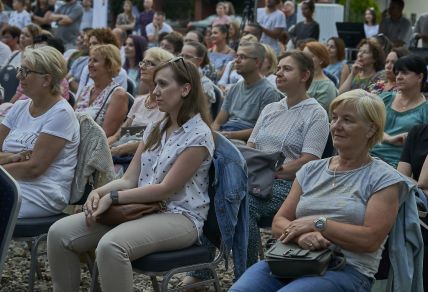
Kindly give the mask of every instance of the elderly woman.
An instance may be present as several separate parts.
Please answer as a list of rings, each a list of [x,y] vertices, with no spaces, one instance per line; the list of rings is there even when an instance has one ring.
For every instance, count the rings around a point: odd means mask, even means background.
[[[151,123],[159,121],[164,115],[164,113],[160,112],[156,101],[156,97],[153,92],[155,85],[153,79],[153,74],[157,66],[170,60],[174,57],[171,53],[160,48],[150,48],[144,53],[144,58],[140,63],[140,83],[149,89],[149,93],[139,96],[135,99],[134,103],[127,116],[127,118],[121,127],[145,127]],[[115,145],[110,149],[113,156],[133,155],[137,149],[140,141],[125,141],[125,143],[121,143],[120,138],[121,129],[119,129],[114,136],[109,137],[108,141],[110,145]]]
[[[328,271],[322,276],[304,277],[289,280],[276,278],[271,275],[268,263],[262,261],[251,267],[233,286],[229,291],[330,291],[370,291],[374,276],[377,271],[386,237],[395,222],[399,204],[407,188],[404,177],[381,160],[372,158],[369,154],[369,149],[382,139],[385,120],[385,108],[380,98],[362,90],[353,90],[338,97],[331,103],[331,132],[338,155],[327,159],[309,162],[298,171],[292,189],[273,220],[272,233],[282,241],[295,243],[304,249],[317,250],[325,248],[333,244],[340,248],[346,259],[346,265],[339,271]]]
[[[381,74],[377,73],[384,68],[385,57],[383,49],[379,46],[377,42],[371,39],[364,39],[360,44],[358,49],[359,49],[355,63],[352,65],[351,72],[343,83],[339,88],[339,92],[343,93],[352,89],[356,89],[360,88],[366,90],[370,84],[374,83],[381,78]]]
[[[91,192],[84,206],[84,212],[67,217],[55,223],[50,229],[48,235],[48,257],[51,270],[54,291],[79,291],[80,277],[80,267],[79,254],[96,248],[96,255],[103,291],[120,291],[129,292],[133,291],[133,275],[131,261],[155,252],[186,248],[197,242],[208,214],[209,201],[208,190],[208,171],[211,165],[214,148],[214,143],[209,123],[206,100],[202,92],[198,69],[191,63],[180,58],[176,58],[156,68],[154,74],[155,87],[153,91],[160,111],[165,112],[165,118],[147,127],[142,141],[127,171],[122,178],[111,182]],[[147,203],[165,201],[167,211],[152,214],[112,227],[95,222],[97,216],[103,213],[113,204]],[[153,168],[153,161],[157,161],[157,167]]]
[[[371,152],[375,156],[379,157],[391,165],[395,168],[397,166],[408,131],[416,124],[428,124],[428,103],[425,98],[421,93],[425,81],[427,77],[427,69],[423,59],[414,55],[409,55],[399,59],[394,66],[394,70],[396,77],[397,91],[387,92],[381,95],[386,107],[387,114],[385,127],[382,142],[374,147]]]
[[[19,67],[17,76],[20,80],[24,93],[29,99],[17,101],[0,126],[0,164],[17,180],[21,190],[22,198],[21,208],[19,214],[19,218],[32,217],[42,217],[60,213],[68,205],[80,137],[78,122],[72,109],[66,100],[60,95],[60,84],[67,72],[66,62],[61,53],[50,46],[33,49],[28,48],[23,52],[21,67]]]
[[[258,239],[259,229],[257,223],[261,217],[273,217],[288,194],[297,171],[307,162],[321,158],[328,138],[328,117],[326,112],[317,101],[309,96],[306,92],[310,85],[314,74],[314,67],[312,59],[300,51],[292,51],[285,54],[279,61],[277,74],[277,88],[285,94],[286,98],[268,105],[262,111],[248,141],[248,146],[267,152],[273,152],[282,151],[286,157],[284,163],[278,171],[273,186],[273,197],[267,201],[253,196],[249,196],[249,241],[247,261],[247,267],[257,262],[258,254]],[[285,127],[282,125],[290,125]]]
[[[88,66],[89,72],[89,77],[95,82],[85,87],[77,98],[77,106],[76,111],[89,113],[92,118],[104,129],[107,137],[111,136],[117,132],[126,117],[128,106],[128,98],[125,90],[112,80],[116,76],[121,68],[121,62],[119,50],[116,46],[109,44],[107,45],[98,45],[91,48]]]
[[[313,41],[305,44],[303,52],[309,55],[312,59],[314,63],[314,77],[312,81],[311,85],[308,90],[308,95],[316,99],[323,107],[327,112],[331,102],[337,95],[337,90],[333,82],[324,74],[323,70],[329,63],[329,56],[327,48],[322,44],[318,42]]]

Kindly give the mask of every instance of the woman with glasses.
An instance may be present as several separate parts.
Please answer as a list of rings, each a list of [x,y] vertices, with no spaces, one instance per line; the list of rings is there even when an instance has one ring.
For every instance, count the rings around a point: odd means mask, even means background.
[[[80,136],[78,122],[72,109],[66,100],[61,96],[60,84],[67,72],[66,62],[61,53],[53,48],[48,46],[35,49],[28,48],[23,51],[21,65],[18,69],[17,76],[20,80],[24,93],[29,99],[17,101],[0,125],[0,164],[17,180],[21,190],[22,200],[21,207],[18,217],[23,218],[43,217],[61,213],[68,204],[73,176],[77,158],[77,154]]]
[[[149,92],[146,94],[141,95],[136,98],[133,105],[128,113],[126,121],[123,123],[122,128],[131,127],[145,127],[150,123],[159,121],[165,114],[159,111],[156,101],[156,97],[153,92],[155,85],[153,79],[153,74],[156,67],[157,66],[170,60],[174,57],[172,54],[160,48],[149,48],[144,54],[144,59],[139,63],[140,69],[140,81],[143,86],[148,88]],[[112,145],[111,150],[112,156],[116,156],[133,155],[137,149],[140,141],[129,141],[126,139],[121,139],[121,128],[114,135],[108,138],[109,145]]]
[[[124,49],[125,53],[125,62],[123,66],[127,73],[128,78],[129,78],[133,81],[135,86],[135,90],[133,94],[139,93],[140,77],[140,70],[139,65],[147,48],[147,42],[145,38],[140,36],[134,35],[129,35],[126,40]]]
[[[125,119],[128,109],[128,97],[124,89],[117,84],[113,79],[119,72],[121,68],[121,62],[119,50],[115,45],[108,44],[106,45],[98,45],[91,47],[89,61],[88,65],[89,77],[93,80],[93,84],[87,85],[77,98],[77,102],[76,111],[88,113],[103,129],[108,137],[116,133]]]
[[[96,257],[103,291],[120,291],[129,292],[133,291],[133,274],[131,261],[151,253],[186,248],[197,242],[202,233],[204,221],[207,217],[209,206],[208,185],[208,171],[212,162],[214,144],[205,97],[202,92],[198,69],[190,62],[179,57],[156,67],[154,74],[155,87],[153,91],[160,111],[165,112],[165,118],[148,126],[132,162],[122,178],[111,182],[91,192],[83,208],[84,212],[70,216],[56,222],[50,229],[48,235],[48,257],[51,270],[54,291],[79,291],[80,277],[80,265],[79,254],[96,249]],[[167,209],[163,212],[151,214],[113,227],[103,225],[96,222],[96,217],[104,212],[113,204],[146,203],[164,201]]]

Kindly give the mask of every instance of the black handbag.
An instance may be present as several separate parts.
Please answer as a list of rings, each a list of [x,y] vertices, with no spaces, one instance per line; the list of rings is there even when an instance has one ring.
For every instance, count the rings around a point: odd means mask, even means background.
[[[285,157],[282,152],[267,153],[254,148],[238,144],[237,147],[246,161],[248,172],[248,190],[251,195],[264,199],[269,199],[272,195],[272,186],[276,170],[283,164]]]
[[[337,270],[343,267],[346,262],[343,254],[336,252],[331,249],[326,249],[314,251],[303,249],[296,244],[292,243],[284,243],[278,240],[266,251],[265,255],[266,261],[270,267],[272,275],[279,278],[298,278],[304,276],[319,276],[324,274],[329,267],[333,270]]]

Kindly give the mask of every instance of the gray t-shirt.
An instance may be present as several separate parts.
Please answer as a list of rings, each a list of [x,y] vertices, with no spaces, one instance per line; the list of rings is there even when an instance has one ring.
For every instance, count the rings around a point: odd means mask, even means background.
[[[373,194],[387,187],[397,183],[401,183],[400,200],[400,205],[408,191],[405,177],[393,168],[379,159],[375,158],[368,164],[356,169],[348,171],[333,171],[328,169],[331,158],[308,162],[297,172],[296,177],[302,189],[302,193],[296,209],[296,218],[308,216],[324,216],[330,219],[338,222],[356,225],[363,225],[367,204]],[[378,269],[382,251],[384,247],[385,240],[379,249],[372,253],[360,253],[341,249],[346,258],[346,262],[352,266],[361,273],[369,277],[373,278]]]
[[[266,105],[281,100],[282,94],[265,78],[263,78],[250,86],[246,86],[245,80],[240,81],[231,88],[224,101],[222,108],[224,110],[229,114],[229,121],[236,121],[253,128],[261,112]]]
[[[80,24],[82,19],[83,13],[83,8],[77,1],[72,3],[67,3],[59,7],[55,12],[55,14],[59,14],[66,15],[71,18],[73,22],[68,25],[59,25],[59,26],[56,32],[56,36],[62,39],[67,49],[71,48],[75,43],[76,38],[79,34]]]
[[[257,8],[257,22],[263,27],[269,30],[273,30],[276,28],[280,28],[284,30],[287,28],[286,22],[286,18],[283,12],[279,10],[275,10],[275,11],[271,13],[267,13],[266,8]],[[280,51],[279,41],[269,36],[265,33],[262,33],[261,40],[260,38],[260,43],[266,44],[271,46],[278,55]]]

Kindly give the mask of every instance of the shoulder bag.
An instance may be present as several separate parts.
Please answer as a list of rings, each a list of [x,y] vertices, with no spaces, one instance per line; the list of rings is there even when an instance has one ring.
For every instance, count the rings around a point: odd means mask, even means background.
[[[246,161],[248,170],[248,190],[251,195],[264,199],[269,199],[272,195],[272,186],[276,170],[283,164],[285,157],[282,151],[271,153],[267,153],[254,148],[242,145],[236,145]]]
[[[284,243],[278,240],[267,250],[265,254],[266,260],[271,270],[272,275],[279,278],[298,278],[304,276],[322,276],[329,267],[332,270],[339,270],[344,266],[346,262],[343,254],[329,249],[317,250],[317,251],[302,249],[297,244],[291,243]]]

